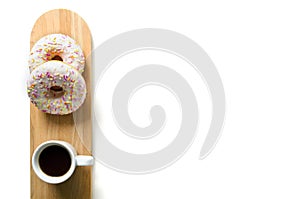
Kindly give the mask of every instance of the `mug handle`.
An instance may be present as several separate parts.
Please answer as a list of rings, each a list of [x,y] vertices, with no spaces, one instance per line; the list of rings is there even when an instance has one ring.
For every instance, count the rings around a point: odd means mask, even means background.
[[[81,155],[77,155],[75,158],[76,161],[76,165],[79,166],[92,166],[94,163],[94,158],[91,156]]]

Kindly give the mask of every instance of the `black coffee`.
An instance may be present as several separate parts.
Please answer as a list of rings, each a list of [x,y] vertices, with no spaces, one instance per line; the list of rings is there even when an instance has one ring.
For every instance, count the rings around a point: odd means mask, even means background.
[[[60,146],[54,145],[46,148],[42,151],[39,157],[39,164],[42,171],[46,174],[50,176],[61,176],[68,172],[70,168],[71,164],[71,158],[69,152],[64,148]]]

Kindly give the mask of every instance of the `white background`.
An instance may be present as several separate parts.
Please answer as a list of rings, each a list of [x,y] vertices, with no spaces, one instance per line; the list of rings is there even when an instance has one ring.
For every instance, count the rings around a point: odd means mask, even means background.
[[[36,19],[46,11],[56,8],[68,8],[80,14],[89,25],[93,36],[94,46],[97,46],[110,37],[129,30],[148,27],[169,29],[182,33],[200,44],[213,60],[223,80],[227,101],[226,121],[222,137],[213,152],[204,160],[197,160],[200,150],[203,136],[199,135],[186,155],[170,167],[157,173],[145,175],[131,175],[119,173],[97,164],[95,168],[95,198],[114,199],[124,198],[128,199],[149,198],[164,199],[168,198],[179,199],[185,198],[192,199],[204,198],[208,199],[229,198],[233,199],[248,198],[299,198],[300,160],[300,128],[299,123],[300,117],[300,58],[300,6],[297,1],[285,0],[277,1],[257,0],[247,1],[243,0],[177,1],[163,1],[159,0],[145,1],[77,1],[53,1],[8,1],[0,7],[1,18],[0,49],[2,74],[0,79],[1,91],[1,150],[0,175],[2,180],[1,195],[5,198],[30,198],[29,161],[29,100],[26,95],[27,58],[29,51],[29,41],[31,29]]]

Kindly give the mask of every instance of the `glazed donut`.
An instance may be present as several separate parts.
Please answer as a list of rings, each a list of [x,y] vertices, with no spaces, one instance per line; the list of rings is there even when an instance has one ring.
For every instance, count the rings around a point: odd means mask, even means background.
[[[76,43],[73,39],[66,35],[62,34],[51,34],[43,37],[35,43],[31,50],[28,62],[30,71],[31,72],[38,66],[48,61],[53,60],[59,60],[64,62],[72,66],[76,69],[81,73],[84,71],[85,62],[85,58],[82,49]]]
[[[31,73],[29,79],[27,83],[27,91],[31,101],[37,108],[44,112],[52,114],[61,115],[68,114],[77,110],[83,103],[85,99],[86,95],[86,86],[85,81],[81,74],[77,70],[71,66],[63,62],[59,61],[52,60],[44,63],[34,69]]]

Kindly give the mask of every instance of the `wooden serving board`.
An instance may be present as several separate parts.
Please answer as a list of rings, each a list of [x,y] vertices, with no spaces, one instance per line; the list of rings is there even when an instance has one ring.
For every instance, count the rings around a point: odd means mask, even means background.
[[[79,155],[91,155],[91,137],[92,133],[91,114],[91,60],[89,59],[86,63],[85,70],[83,74],[86,84],[88,93],[84,103],[76,112],[77,121],[75,126],[73,114],[65,115],[62,116],[46,114],[39,110],[32,104],[30,104],[30,153],[32,158],[33,152],[42,142],[55,139],[66,141],[73,145]],[[86,59],[91,52],[92,44],[90,31],[87,25],[83,19],[75,13],[71,11],[63,9],[56,9],[48,12],[39,17],[32,30],[30,41],[31,48],[42,37],[49,34],[60,33],[68,35],[74,39],[80,45],[84,52]],[[39,179],[33,170],[31,165],[31,199],[89,199],[92,197],[91,184],[92,186],[92,167],[77,167],[73,175],[68,181],[56,185],[48,184]],[[81,133],[84,132],[84,142],[81,138],[78,133]]]

